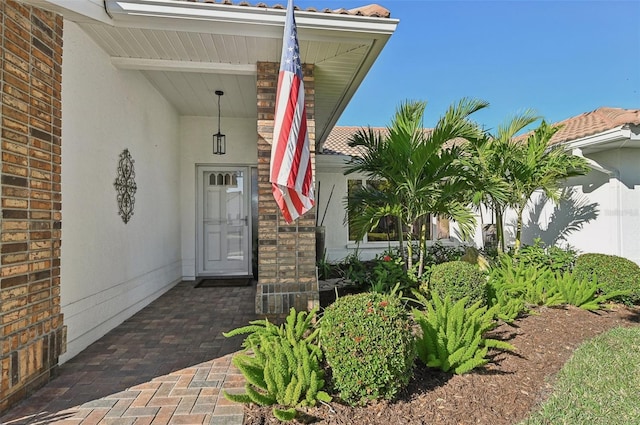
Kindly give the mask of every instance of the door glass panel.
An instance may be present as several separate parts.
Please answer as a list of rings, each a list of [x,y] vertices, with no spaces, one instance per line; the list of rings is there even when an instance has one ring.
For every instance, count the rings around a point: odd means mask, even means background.
[[[227,184],[226,193],[226,204],[227,224],[228,228],[227,235],[227,260],[234,261],[245,261],[245,256],[243,238],[245,237],[244,233],[246,221],[246,214],[244,206],[244,174],[241,170],[234,173],[228,173],[225,177],[225,184]]]

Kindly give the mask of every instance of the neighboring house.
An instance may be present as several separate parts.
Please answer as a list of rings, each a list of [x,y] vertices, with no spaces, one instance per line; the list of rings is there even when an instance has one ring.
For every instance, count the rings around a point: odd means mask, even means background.
[[[525,214],[525,225],[523,229],[523,243],[531,244],[538,237],[546,244],[570,245],[582,252],[596,252],[623,256],[640,264],[640,238],[635,237],[635,230],[640,228],[640,110],[629,110],[617,108],[600,108],[594,111],[570,118],[557,124],[562,126],[550,142],[555,145],[560,144],[577,155],[586,157],[591,169],[586,176],[569,179],[566,186],[570,197],[556,206],[539,196],[533,199],[530,208]],[[323,146],[323,154],[317,156],[317,178],[320,183],[318,214],[321,219],[327,210],[324,224],[326,228],[325,243],[327,259],[337,261],[357,250],[361,258],[370,258],[388,248],[389,242],[366,240],[358,244],[351,240],[345,218],[344,202],[349,186],[364,181],[354,175],[344,176],[345,165],[351,156],[358,156],[360,152],[348,146],[348,139],[361,127],[334,127]],[[458,241],[455,222],[450,224],[431,217],[430,242],[453,243]],[[513,241],[515,214],[507,214],[507,237]],[[476,247],[484,246],[483,233],[479,226],[472,242]],[[491,226],[491,212],[484,210],[484,225]],[[333,194],[328,209],[326,204],[332,190]],[[384,133],[386,128],[373,128]]]
[[[0,318],[1,345],[0,412],[49,379],[52,370],[182,280],[193,280],[208,275],[250,275],[255,259],[259,270],[256,312],[276,315],[288,312],[290,307],[307,308],[318,300],[315,260],[315,210],[289,226],[280,219],[267,177],[285,9],[279,6],[168,0],[3,0],[0,5],[2,112],[2,208]],[[303,62],[310,138],[315,147],[321,145],[399,23],[383,7],[372,5],[349,10],[298,11],[296,15]],[[226,136],[226,155],[212,154],[212,135],[220,129]]]

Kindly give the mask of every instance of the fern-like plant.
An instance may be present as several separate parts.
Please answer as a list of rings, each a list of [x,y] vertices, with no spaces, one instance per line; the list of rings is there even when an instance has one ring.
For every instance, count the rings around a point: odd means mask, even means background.
[[[287,421],[294,419],[297,413],[296,406],[314,406],[319,399],[326,402],[331,400],[330,396],[322,390],[325,383],[320,365],[322,358],[322,352],[316,343],[318,330],[312,330],[311,324],[317,310],[313,310],[308,314],[304,311],[298,313],[292,308],[284,324],[278,327],[266,319],[250,322],[250,325],[236,329],[224,334],[227,337],[243,334],[248,334],[243,343],[245,351],[236,355],[232,361],[246,378],[245,394],[231,394],[223,391],[224,396],[229,400],[241,403],[255,403],[261,405],[271,405],[276,404],[286,407],[285,409],[273,408],[274,416],[280,420]]]
[[[414,320],[421,326],[422,336],[417,340],[418,357],[429,367],[435,367],[447,372],[452,371],[456,374],[463,374],[488,362],[486,356],[489,348],[495,348],[505,350],[516,350],[513,346],[503,341],[483,337],[485,332],[495,327],[494,317],[496,313],[493,308],[489,309],[479,301],[465,309],[466,297],[453,303],[448,295],[443,300],[435,293],[430,300],[416,292],[414,293],[420,303],[424,304],[425,310],[413,309]]]
[[[508,322],[513,320],[522,312],[527,310],[527,306],[554,306],[564,303],[563,298],[555,284],[555,275],[550,269],[526,264],[521,262],[517,263],[509,256],[502,256],[499,262],[490,272],[487,289],[488,304],[493,307],[497,305],[497,316]]]
[[[578,279],[572,272],[556,273],[555,284],[558,291],[562,296],[564,302],[586,310],[597,310],[601,308],[601,304],[613,298],[626,295],[630,292],[628,291],[613,291],[603,294],[595,276],[588,278]]]
[[[524,300],[519,296],[519,292],[513,291],[513,288],[503,284],[499,281],[490,279],[487,285],[487,299],[489,307],[494,309],[497,318],[507,323],[511,323],[527,310]]]

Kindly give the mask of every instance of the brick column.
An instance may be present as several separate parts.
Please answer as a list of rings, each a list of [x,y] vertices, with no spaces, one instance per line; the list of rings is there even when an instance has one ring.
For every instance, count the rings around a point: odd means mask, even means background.
[[[273,316],[285,316],[291,307],[295,307],[297,311],[310,309],[318,304],[319,298],[315,259],[315,208],[307,213],[290,225],[285,222],[274,200],[269,177],[270,159],[279,64],[275,63],[257,63],[258,143],[258,282],[256,298],[256,313]],[[313,65],[304,65],[305,100],[312,155],[312,166],[315,174],[315,99]]]
[[[1,208],[2,218],[0,244],[0,413],[48,381],[58,361],[58,356],[65,351],[66,334],[60,309],[60,286],[61,188],[61,107],[62,17],[12,0],[3,0],[0,4],[0,35],[2,66],[0,70],[1,100]]]

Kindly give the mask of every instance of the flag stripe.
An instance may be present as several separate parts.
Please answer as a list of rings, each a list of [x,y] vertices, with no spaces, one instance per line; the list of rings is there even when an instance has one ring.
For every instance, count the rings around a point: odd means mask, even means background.
[[[292,0],[288,0],[282,55],[276,97],[273,140],[271,155],[270,176],[274,198],[286,221],[290,223],[313,207],[314,200],[310,145],[307,126],[303,76],[301,67]]]

